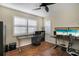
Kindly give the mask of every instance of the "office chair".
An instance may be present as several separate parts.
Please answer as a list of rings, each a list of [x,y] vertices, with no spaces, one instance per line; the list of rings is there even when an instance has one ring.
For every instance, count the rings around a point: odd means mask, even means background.
[[[31,39],[32,45],[40,45],[41,43],[41,39],[40,35],[34,35]]]

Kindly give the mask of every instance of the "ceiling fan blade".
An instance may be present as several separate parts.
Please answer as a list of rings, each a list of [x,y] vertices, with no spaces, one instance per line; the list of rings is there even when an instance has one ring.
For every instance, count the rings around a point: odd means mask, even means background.
[[[57,3],[47,3],[47,5],[50,5],[55,4]]]
[[[45,5],[45,9],[48,13],[49,12],[49,8],[46,6]]]
[[[44,4],[49,5],[55,4],[57,3],[46,3]]]
[[[38,10],[42,8],[37,8],[33,10]]]
[[[40,6],[40,7],[43,6],[55,4],[57,3],[42,3]]]

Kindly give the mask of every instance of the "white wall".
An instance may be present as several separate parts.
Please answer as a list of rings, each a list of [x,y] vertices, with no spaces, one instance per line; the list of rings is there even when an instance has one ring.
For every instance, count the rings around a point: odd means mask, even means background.
[[[79,4],[75,3],[60,3],[56,4],[53,6],[51,11],[52,11],[51,15],[53,15],[48,17],[49,18],[51,18],[52,24],[52,34],[53,36],[53,31],[55,27],[79,27]],[[79,41],[76,42],[77,41],[73,41],[75,42],[73,47],[74,48],[79,50],[79,46],[77,45],[79,45]],[[52,43],[55,42],[55,39],[51,38],[47,39],[46,40]],[[65,42],[66,44],[67,46],[67,42]],[[50,15],[50,14],[49,13],[49,15]],[[62,43],[63,43],[63,42],[62,41]]]
[[[12,43],[13,42],[17,42],[17,46],[18,44],[17,38],[13,35],[13,20],[14,18],[12,17],[16,16],[23,17],[27,19],[27,18],[31,18],[37,20],[37,26],[38,28],[36,29],[41,30],[42,24],[42,17],[37,16],[30,14],[22,12],[15,10],[11,9],[1,6],[0,7],[0,22],[1,20],[5,22],[6,26],[6,44]],[[22,46],[27,44],[31,44],[31,39],[32,38],[28,39],[21,40],[21,44]]]
[[[54,23],[56,28],[57,25],[57,27],[60,26],[60,27],[62,26],[65,27],[63,26],[68,27],[75,27],[79,26],[79,20],[78,22],[79,16],[78,17],[79,13],[79,10],[78,12],[79,8],[79,4],[75,4],[69,3],[71,4],[66,3],[64,4],[59,4],[56,6],[55,7],[55,16],[54,14],[55,18],[54,22],[56,23]]]

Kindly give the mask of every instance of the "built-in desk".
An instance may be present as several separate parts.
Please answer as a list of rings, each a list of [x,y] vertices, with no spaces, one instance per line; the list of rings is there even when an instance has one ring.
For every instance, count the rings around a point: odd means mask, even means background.
[[[19,53],[22,52],[21,45],[21,40],[22,40],[33,37],[34,34],[28,34],[30,35],[26,35],[16,36],[18,43],[18,51]]]

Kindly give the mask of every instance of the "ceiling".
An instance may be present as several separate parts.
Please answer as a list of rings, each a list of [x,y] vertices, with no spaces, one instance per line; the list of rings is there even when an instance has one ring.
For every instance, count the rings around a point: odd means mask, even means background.
[[[28,13],[39,16],[43,17],[47,17],[48,15],[52,15],[53,14],[52,11],[53,9],[54,11],[53,6],[53,5],[48,6],[49,8],[49,13],[48,11],[47,13],[43,7],[39,10],[34,10],[34,9],[39,7],[40,3],[1,3],[0,5],[1,5],[14,9],[22,11]]]

